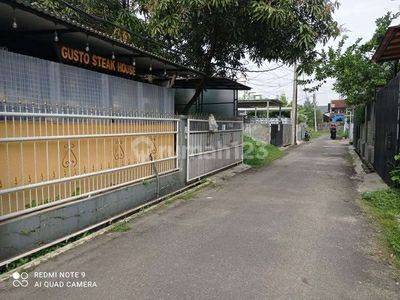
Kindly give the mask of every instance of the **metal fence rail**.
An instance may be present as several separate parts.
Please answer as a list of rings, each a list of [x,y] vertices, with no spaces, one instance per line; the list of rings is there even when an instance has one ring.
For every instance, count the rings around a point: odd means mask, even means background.
[[[218,131],[210,131],[209,126],[209,121],[201,119],[188,119],[187,128],[187,182],[191,181],[234,164],[242,162],[243,158],[243,122],[238,120],[230,121],[217,121],[218,127]]]
[[[171,116],[154,115],[129,112],[122,113],[110,110],[64,106],[51,106],[44,104],[10,104],[2,102],[0,108],[0,220],[13,216],[95,194],[153,177],[155,168],[158,174],[164,174],[178,169],[177,137],[179,120]]]

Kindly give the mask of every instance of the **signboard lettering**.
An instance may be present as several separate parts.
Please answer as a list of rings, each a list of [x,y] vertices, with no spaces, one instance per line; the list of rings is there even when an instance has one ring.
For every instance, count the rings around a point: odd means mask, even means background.
[[[118,61],[111,59],[106,58],[98,55],[89,53],[84,51],[64,46],[60,46],[60,52],[61,56],[64,61],[70,62],[83,65],[94,68],[109,71],[128,76],[135,76],[135,67],[131,65]]]

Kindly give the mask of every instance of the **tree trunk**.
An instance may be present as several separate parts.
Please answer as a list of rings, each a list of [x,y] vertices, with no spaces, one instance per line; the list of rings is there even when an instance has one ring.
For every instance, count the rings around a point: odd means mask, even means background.
[[[212,38],[210,44],[211,44],[210,49],[206,55],[204,72],[205,76],[202,77],[200,81],[196,86],[195,94],[192,97],[188,103],[187,103],[182,112],[183,114],[187,114],[192,106],[200,95],[204,88],[207,78],[212,76],[212,59],[214,55],[216,47],[217,37],[217,23],[215,22],[213,30],[213,33]]]
[[[185,106],[182,112],[182,114],[187,114],[189,111],[191,107],[197,100],[204,88],[206,77],[204,76],[196,86],[195,92],[191,99],[190,100]]]

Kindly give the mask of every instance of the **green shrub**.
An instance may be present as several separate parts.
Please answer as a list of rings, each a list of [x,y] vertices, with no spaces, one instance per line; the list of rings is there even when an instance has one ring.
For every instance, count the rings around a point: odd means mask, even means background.
[[[263,142],[257,141],[251,138],[252,137],[245,136],[244,139],[243,153],[244,157],[244,163],[252,166],[259,167],[266,165],[270,163],[274,160],[281,157],[283,155],[283,151],[276,146],[267,144]]]
[[[394,186],[399,187],[400,185],[400,168],[399,164],[400,160],[400,154],[396,154],[394,158],[396,162],[396,163],[393,170],[390,172],[391,180]]]

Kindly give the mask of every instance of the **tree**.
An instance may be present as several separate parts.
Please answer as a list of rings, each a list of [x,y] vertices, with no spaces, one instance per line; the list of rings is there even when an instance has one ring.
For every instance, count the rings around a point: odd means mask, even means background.
[[[314,128],[314,104],[308,99],[306,99],[303,105],[300,105],[298,111],[298,121],[299,123],[303,123],[305,122],[309,127]],[[321,111],[317,109],[316,111],[317,117],[317,125],[322,119],[322,115]]]
[[[181,63],[195,67],[205,74],[196,88],[196,92],[185,108],[184,113],[188,112],[189,108],[197,99],[203,89],[206,78],[214,75],[234,77],[236,73],[244,70],[243,61],[246,53],[252,62],[260,64],[264,61],[282,61],[290,64],[296,61],[311,60],[315,54],[314,49],[319,42],[324,43],[330,38],[339,34],[338,24],[333,19],[332,14],[338,6],[337,1],[323,0],[302,1],[288,0],[267,1],[263,0],[157,0],[140,0],[141,9],[150,31],[155,38],[163,41],[178,52],[175,58]]]
[[[338,6],[337,0],[276,0],[272,1],[256,0],[135,0],[128,1],[118,0],[103,1],[92,0],[37,0],[40,4],[92,26],[95,21],[97,28],[134,43],[143,48],[199,70],[205,74],[201,79],[192,98],[184,109],[185,113],[197,99],[203,89],[207,78],[215,75],[229,77],[235,77],[237,73],[245,70],[243,63],[245,55],[252,61],[259,65],[265,61],[280,61],[290,64],[296,61],[310,61],[314,59],[316,43],[324,43],[339,34],[338,24],[334,20],[332,15]],[[128,29],[115,28],[112,23],[120,25]],[[106,22],[97,21],[104,18]]]
[[[287,107],[291,106],[291,102],[290,104],[285,94],[284,93],[280,95],[279,99],[281,103],[282,108],[283,107]]]
[[[389,12],[386,15],[376,20],[376,29],[372,39],[362,44],[360,38],[353,44],[343,50],[347,37],[343,36],[337,48],[329,47],[327,51],[322,51],[316,60],[302,66],[303,70],[308,74],[312,74],[312,78],[302,82],[305,86],[305,91],[313,91],[317,90],[325,83],[327,78],[334,78],[335,82],[332,88],[346,99],[348,105],[356,105],[368,102],[374,98],[376,88],[385,84],[393,77],[393,64],[389,63],[377,64],[371,61],[372,56],[378,47],[388,27],[394,19],[398,17],[399,13],[393,14]]]

